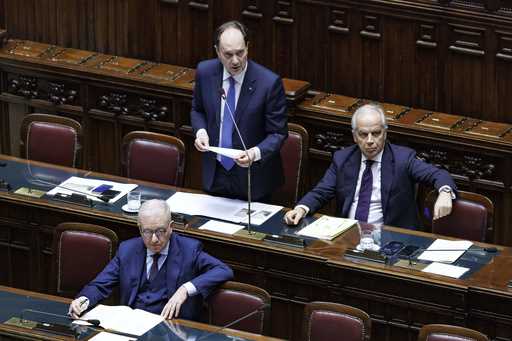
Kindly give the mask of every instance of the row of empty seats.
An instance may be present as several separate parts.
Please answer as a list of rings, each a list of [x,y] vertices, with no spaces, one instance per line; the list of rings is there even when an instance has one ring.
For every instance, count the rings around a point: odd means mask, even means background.
[[[124,175],[130,178],[183,187],[186,153],[184,144],[178,137],[145,131],[129,132],[123,139],[121,156]],[[21,139],[22,153],[27,159],[71,167],[76,165],[77,155],[82,145],[82,129],[80,123],[67,117],[45,114],[30,114],[23,119],[21,130]],[[420,204],[423,208],[423,216],[426,226],[432,224],[432,232],[468,240],[484,241],[487,229],[492,229],[494,208],[491,200],[481,194],[459,191],[451,215],[434,221],[430,215],[438,192],[433,191],[428,194],[424,203]],[[308,144],[308,132],[300,125],[289,123],[289,135],[281,150],[285,179],[285,184],[273,194],[273,203],[292,208],[302,195],[304,172],[307,168]]]
[[[163,184],[182,187],[184,182],[186,152],[184,143],[178,137],[146,131],[133,131],[124,136],[121,149],[123,172],[126,177]],[[25,117],[22,123],[21,134],[21,152],[27,159],[55,164],[74,168],[81,148],[83,135],[80,123],[70,118],[55,115],[43,114],[30,114]],[[302,126],[289,123],[289,136],[282,147],[281,152],[285,177],[285,183],[279,190],[274,193],[273,199],[275,203],[288,207],[294,205],[301,195],[303,172],[307,163],[308,133]]]
[[[95,225],[79,223],[62,223],[56,227],[54,237],[54,263],[57,276],[56,294],[73,298],[84,285],[94,278],[113,257],[118,245],[118,239],[115,233],[109,229]],[[257,313],[231,326],[231,328],[266,335],[270,332],[270,317],[271,297],[267,291],[252,285],[230,281],[222,285],[208,300],[206,319],[208,323],[219,326],[224,326],[252,312]],[[371,337],[371,320],[369,315],[360,309],[342,304],[325,302],[312,302],[305,305],[302,336],[303,340],[318,341],[337,339],[347,341],[369,341]],[[488,341],[487,337],[479,332],[462,327],[445,325],[426,325],[421,328],[418,341]],[[80,257],[86,252],[90,257]]]

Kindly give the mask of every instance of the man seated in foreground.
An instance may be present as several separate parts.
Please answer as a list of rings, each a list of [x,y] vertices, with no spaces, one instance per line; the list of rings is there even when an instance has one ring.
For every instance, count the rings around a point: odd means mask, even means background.
[[[387,124],[383,110],[379,105],[367,104],[357,109],[352,118],[352,132],[355,145],[341,149],[334,153],[332,163],[319,183],[299,201],[296,207],[285,215],[285,223],[296,225],[305,215],[316,211],[336,196],[337,202],[337,215],[374,224],[382,224],[414,229],[419,228],[418,212],[415,198],[416,184],[420,183],[435,187],[439,192],[434,209],[434,220],[451,214],[452,202],[455,197],[456,186],[448,172],[416,158],[416,153],[411,149],[386,142]]]
[[[162,200],[151,200],[144,203],[140,208],[138,216],[138,224],[141,236],[122,242],[116,255],[99,275],[82,289],[70,306],[69,311],[72,317],[76,318],[89,307],[94,306],[109,296],[116,285],[120,286],[120,304],[162,315],[166,319],[177,317],[185,319],[198,320],[203,300],[220,285],[234,276],[232,270],[222,262],[202,251],[202,244],[196,240],[174,234],[172,230],[171,212],[166,202]]]

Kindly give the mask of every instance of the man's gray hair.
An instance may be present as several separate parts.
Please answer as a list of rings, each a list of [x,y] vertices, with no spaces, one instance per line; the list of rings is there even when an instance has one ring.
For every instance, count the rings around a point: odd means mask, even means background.
[[[140,223],[141,217],[150,216],[161,215],[165,217],[167,222],[169,222],[172,220],[171,211],[166,201],[159,199],[153,199],[147,201],[142,204],[139,210],[138,217],[138,223],[140,227]]]
[[[356,124],[358,116],[364,113],[372,111],[372,112],[376,112],[379,114],[382,124],[383,129],[388,129],[386,117],[383,109],[379,104],[371,103],[370,104],[366,104],[358,108],[353,114],[351,122],[352,132],[355,132],[357,128],[357,124]]]

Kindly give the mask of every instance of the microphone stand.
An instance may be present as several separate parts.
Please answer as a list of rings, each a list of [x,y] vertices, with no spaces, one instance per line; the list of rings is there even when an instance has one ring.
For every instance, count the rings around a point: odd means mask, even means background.
[[[219,90],[221,97],[224,101],[228,110],[228,112],[232,121],[243,148],[246,155],[249,160],[249,163],[247,169],[247,179],[248,183],[247,194],[248,199],[247,201],[248,205],[247,220],[247,230],[241,230],[236,233],[236,235],[252,239],[261,240],[265,237],[265,234],[260,232],[254,231],[252,230],[251,221],[251,173],[251,169],[252,161],[250,157],[243,138],[240,132],[237,124],[234,118],[233,112],[227,100],[225,92],[223,88],[220,88]]]
[[[197,338],[196,341],[199,341],[208,337],[211,335],[216,334],[227,328],[231,327],[237,323],[242,321],[256,314],[261,312],[266,309],[270,307],[270,304],[266,303],[265,303],[261,305],[261,306],[254,310],[227,324],[217,328],[210,332]]]

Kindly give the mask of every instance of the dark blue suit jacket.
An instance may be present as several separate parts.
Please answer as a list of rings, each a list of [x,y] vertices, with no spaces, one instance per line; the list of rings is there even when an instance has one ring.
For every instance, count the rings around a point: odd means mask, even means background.
[[[167,286],[169,299],[181,285],[189,281],[196,287],[198,294],[187,299],[180,309],[180,318],[198,320],[203,300],[219,285],[233,277],[233,273],[230,268],[215,258],[202,251],[202,244],[196,240],[180,236],[173,233],[169,241],[169,250],[166,262],[167,268]],[[122,242],[116,255],[100,274],[81,291],[78,296],[86,296],[90,301],[90,308],[109,296],[116,285],[120,286],[120,304],[124,305],[133,306],[140,284],[142,272],[145,271],[146,248],[142,239],[138,237]]]
[[[280,153],[281,146],[288,134],[287,124],[286,101],[282,80],[277,75],[260,65],[249,60],[247,68],[234,115],[241,134],[248,149],[257,145],[261,152],[261,160],[252,164],[252,197],[256,199],[269,194],[284,182]],[[201,128],[206,129],[209,136],[209,145],[218,147],[220,127],[221,97],[219,91],[222,85],[223,66],[217,58],[199,63],[197,67],[193,101],[191,115],[191,122],[195,133]],[[203,153],[202,172],[203,188],[208,191],[212,186],[215,174],[216,154],[209,152]],[[246,184],[247,170],[235,165],[233,171],[237,173],[241,183]],[[235,129],[233,129],[233,149],[244,149]]]
[[[437,189],[447,184],[456,192],[456,186],[448,172],[431,165],[416,158],[416,154],[412,149],[387,143],[383,152],[381,168],[381,195],[384,224],[413,229],[419,227],[418,212],[415,199],[415,183],[420,183],[433,186]],[[347,217],[354,197],[361,163],[361,150],[355,145],[338,151],[334,154],[332,163],[321,180],[316,187],[302,198],[299,203],[307,206],[314,212],[320,208],[335,196],[337,200],[337,214],[343,217]]]

